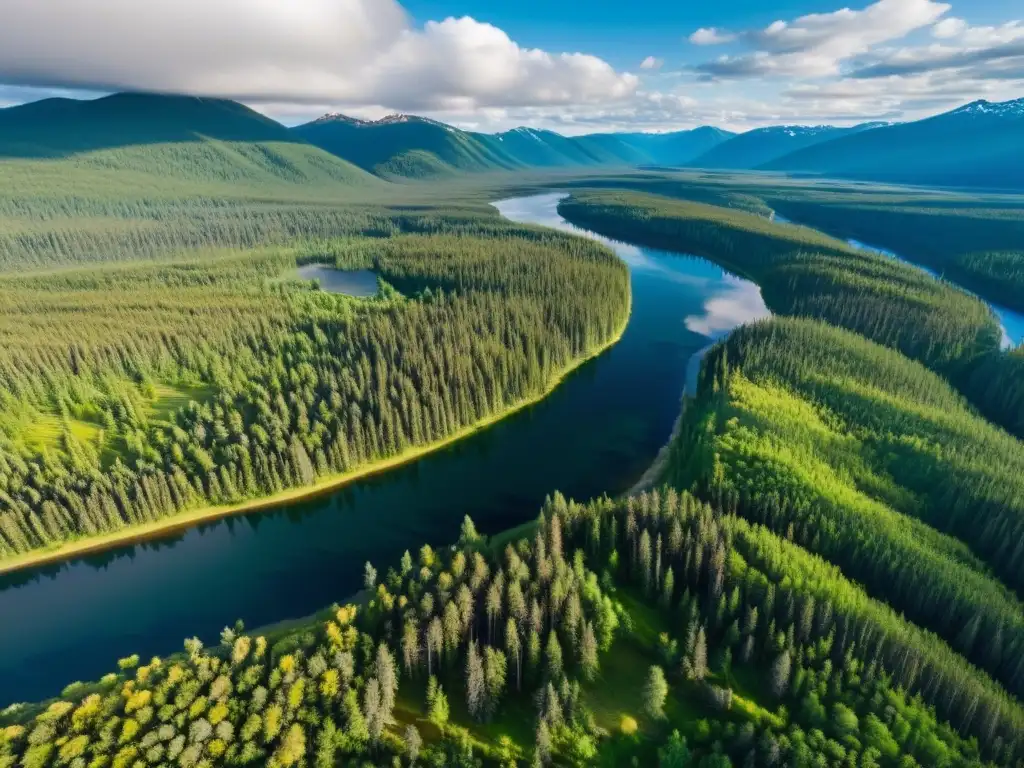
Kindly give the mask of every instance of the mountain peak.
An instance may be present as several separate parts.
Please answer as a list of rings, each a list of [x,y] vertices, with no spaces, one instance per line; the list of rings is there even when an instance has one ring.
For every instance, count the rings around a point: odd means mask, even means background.
[[[308,124],[313,125],[339,124],[369,128],[408,123],[423,123],[447,128],[451,128],[442,123],[423,117],[401,113],[394,113],[375,120],[368,120],[354,117],[340,113],[328,113]]]
[[[339,112],[334,113],[327,113],[312,121],[311,125],[338,123],[355,125],[364,124],[363,120],[349,116]]]
[[[1024,98],[1003,102],[993,102],[983,99],[977,100],[950,112],[951,115],[991,115],[999,117],[1013,117],[1024,116]]]

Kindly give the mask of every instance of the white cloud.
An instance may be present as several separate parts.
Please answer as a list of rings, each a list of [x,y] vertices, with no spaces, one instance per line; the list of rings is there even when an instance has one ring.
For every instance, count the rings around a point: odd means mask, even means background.
[[[876,78],[897,75],[916,75],[941,71],[956,72],[963,81],[994,79],[999,80],[1024,79],[1024,23],[1012,21],[997,27],[991,26],[971,27],[964,23],[950,24],[940,29],[940,24],[933,28],[933,35],[943,42],[921,46],[882,50],[862,58],[852,75],[861,78]]]
[[[692,44],[704,46],[717,45],[735,41],[736,35],[722,31],[716,28],[712,27],[710,28],[701,28],[692,33],[688,39]]]
[[[800,77],[819,77],[837,75],[843,62],[868,52],[876,45],[904,37],[913,31],[933,24],[950,9],[950,5],[932,0],[879,0],[861,10],[842,9],[831,13],[806,15],[789,22],[779,20],[763,29],[744,32],[741,38],[755,49],[752,53],[738,56],[725,56],[698,66],[697,70],[711,77],[732,78],[771,76]]]
[[[637,77],[617,72],[600,58],[576,53],[553,53],[520,47],[498,28],[467,18],[451,18],[416,29],[396,0],[153,0],[2,0],[4,21],[0,28],[0,82],[14,85],[64,87],[97,90],[148,90],[234,98],[251,102],[324,103],[354,106],[384,104],[402,110],[468,107],[586,104],[630,98],[638,86]]]
[[[1024,23],[974,27],[948,14],[949,6],[936,0],[849,0],[859,7],[805,16],[746,31],[704,27],[688,37],[696,45],[737,44],[745,49],[680,72],[664,72],[661,60],[652,55],[636,66],[644,81],[593,56],[525,49],[496,27],[463,17],[414,26],[397,0],[87,0],[0,0],[0,105],[60,94],[55,88],[101,91],[128,89],[185,92],[239,99],[287,123],[301,122],[334,110],[372,118],[395,110],[415,112],[474,130],[495,131],[526,124],[573,134],[614,130],[673,130],[709,124],[740,131],[769,124],[850,124],[867,120],[917,119],[981,97],[999,101],[1024,95]],[[904,40],[914,30],[922,30],[920,46]],[[970,0],[952,0],[966,8]]]
[[[933,26],[932,30],[932,34],[935,38],[944,39],[954,37],[962,33],[967,27],[967,23],[961,18],[950,17],[942,20]]]

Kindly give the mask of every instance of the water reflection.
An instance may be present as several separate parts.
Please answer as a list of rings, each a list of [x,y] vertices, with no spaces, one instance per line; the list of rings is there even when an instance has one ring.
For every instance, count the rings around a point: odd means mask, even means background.
[[[764,304],[759,287],[755,284],[731,275],[726,275],[724,281],[725,290],[705,301],[703,314],[687,316],[686,325],[688,329],[712,339],[720,338],[738,326],[763,318],[769,314]]]
[[[377,275],[372,270],[342,270],[319,264],[309,264],[298,268],[295,273],[300,280],[316,280],[322,290],[329,292],[364,298],[375,296],[378,291]]]

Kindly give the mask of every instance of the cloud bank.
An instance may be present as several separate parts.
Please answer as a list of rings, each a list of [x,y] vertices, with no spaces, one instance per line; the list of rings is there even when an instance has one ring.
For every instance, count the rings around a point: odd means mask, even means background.
[[[706,75],[719,78],[749,78],[769,76],[800,77],[819,77],[839,74],[841,63],[869,51],[878,44],[902,38],[911,32],[934,23],[950,10],[950,5],[932,0],[880,0],[862,10],[841,9],[831,13],[806,15],[790,22],[779,20],[763,29],[746,31],[739,37],[755,51],[736,56],[724,56],[698,66],[697,70]],[[695,36],[707,30],[697,30]]]
[[[587,104],[628,99],[639,85],[636,76],[618,72],[598,57],[576,53],[554,53],[520,47],[499,28],[467,18],[451,18],[416,28],[396,0],[85,0],[3,0],[3,22],[0,26],[0,81],[11,85],[72,88],[94,91],[137,90],[185,93],[260,102],[319,103],[386,106],[406,110]]]
[[[527,49],[497,27],[464,16],[415,25],[396,0],[0,0],[0,106],[52,95],[93,95],[125,89],[185,93],[237,99],[287,123],[303,122],[330,111],[375,118],[392,111],[415,112],[471,129],[494,131],[525,125],[552,128],[569,134],[616,130],[670,130],[710,124],[738,131],[770,124],[849,124],[870,120],[916,119],[981,97],[996,101],[1024,96],[1024,22],[978,27],[952,13],[951,2],[968,16],[974,10],[969,0],[848,0],[850,7],[792,18],[749,29],[714,27],[677,31],[675,47],[656,50],[633,67],[642,78],[616,69],[598,56]],[[681,59],[684,67],[663,66]]]

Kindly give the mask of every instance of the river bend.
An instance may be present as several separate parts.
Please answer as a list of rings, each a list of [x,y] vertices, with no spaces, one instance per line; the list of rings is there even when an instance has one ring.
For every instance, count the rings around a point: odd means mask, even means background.
[[[306,615],[354,593],[361,585],[363,565],[369,559],[382,570],[397,563],[403,552],[428,542],[440,546],[455,539],[463,516],[469,513],[483,533],[494,533],[533,519],[545,496],[556,489],[578,499],[623,493],[640,478],[672,431],[685,381],[696,374],[698,353],[739,324],[768,315],[758,287],[702,259],[612,242],[572,227],[557,215],[558,193],[496,202],[497,209],[510,220],[568,229],[607,242],[629,266],[633,296],[632,313],[623,337],[613,348],[570,375],[549,397],[479,433],[400,468],[355,483],[318,498],[204,524],[181,533],[61,563],[0,576],[0,708],[15,700],[35,700],[57,694],[70,681],[95,679],[116,667],[116,659],[137,652],[144,658],[179,651],[183,638],[197,635],[206,642],[216,642],[221,628],[240,617],[251,628]]]

